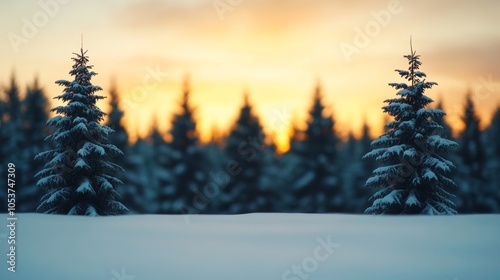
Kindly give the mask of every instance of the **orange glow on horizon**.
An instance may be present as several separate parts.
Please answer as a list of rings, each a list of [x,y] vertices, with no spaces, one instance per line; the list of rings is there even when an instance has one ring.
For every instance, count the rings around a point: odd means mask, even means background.
[[[421,56],[422,68],[430,80],[440,84],[426,93],[436,101],[442,99],[448,122],[456,133],[463,128],[460,119],[467,90],[472,92],[482,128],[487,126],[494,111],[500,104],[500,63],[498,52],[500,45],[499,17],[500,1],[486,0],[479,5],[472,1],[459,2],[448,0],[434,2],[381,0],[354,2],[324,0],[310,1],[243,1],[222,17],[215,11],[211,0],[96,1],[68,1],[42,26],[26,36],[25,18],[29,20],[41,9],[36,1],[1,1],[0,33],[6,35],[0,42],[0,85],[6,85],[13,67],[21,90],[37,75],[53,106],[60,105],[53,97],[62,92],[53,81],[70,78],[72,52],[78,51],[81,45],[81,33],[85,38],[84,47],[97,74],[91,82],[104,88],[103,95],[107,95],[111,78],[115,77],[125,116],[124,122],[132,140],[149,135],[153,119],[157,120],[160,131],[167,134],[172,116],[177,111],[184,74],[191,74],[191,103],[195,108],[201,142],[208,142],[215,127],[222,136],[228,133],[238,115],[245,88],[249,91],[251,101],[269,139],[274,141],[281,152],[287,151],[290,127],[293,122],[304,129],[312,99],[312,93],[317,81],[321,81],[327,113],[334,115],[336,132],[345,140],[350,132],[359,138],[364,121],[368,122],[373,138],[381,134],[383,125],[382,100],[395,97],[395,91],[386,84],[403,80],[392,70],[407,67],[407,61],[402,57],[409,53],[409,36],[413,37],[413,48]],[[108,107],[105,100],[98,104],[107,113]],[[12,41],[12,33],[25,40]],[[397,7],[388,8],[390,3],[396,3]]]
[[[301,112],[293,114],[283,107],[275,106],[264,107],[252,102],[253,107],[262,124],[267,137],[267,142],[272,141],[277,147],[277,152],[282,153],[288,151],[291,128],[294,121],[299,129],[305,130],[312,99],[311,89],[307,101]],[[153,109],[151,114],[145,114],[150,110],[139,111],[139,115],[131,116],[125,114],[124,123],[129,134],[131,143],[136,141],[138,137],[147,138],[151,131],[153,118],[157,120],[160,130],[166,140],[170,126],[171,117],[178,109],[178,103],[181,96],[180,85],[172,88],[159,89],[154,95],[169,93],[171,101],[168,106],[164,104],[159,104]],[[213,136],[213,129],[216,128],[218,136],[228,135],[239,113],[243,90],[233,106],[224,106],[216,103],[207,106],[215,107],[207,110],[197,103],[196,92],[192,92],[193,99],[190,104],[196,108],[195,115],[201,144],[209,143]],[[352,109],[345,115],[339,115],[331,106],[327,106],[325,112],[333,112],[336,121],[335,130],[342,140],[346,141],[349,133],[353,134],[358,140],[361,136],[361,132],[364,121],[368,123],[371,137],[375,138],[382,134],[386,114],[382,112],[381,107],[385,105],[381,99],[379,104],[372,107]],[[459,104],[452,108],[445,103],[445,112],[450,115],[447,110],[452,110],[452,116],[447,116],[446,120],[451,127],[455,137],[464,128],[460,118],[463,111],[463,104]],[[481,120],[482,130],[487,127],[492,116],[478,111]],[[428,95],[432,97],[434,90],[430,90]],[[199,115],[212,116],[212,118],[204,118]],[[430,107],[435,107],[437,102],[433,102]],[[213,92],[207,91],[208,96]],[[388,95],[387,99],[395,96]],[[107,105],[101,106],[107,109]],[[363,118],[357,118],[361,114]],[[390,93],[391,88],[387,87]],[[300,119],[295,117],[300,115]]]

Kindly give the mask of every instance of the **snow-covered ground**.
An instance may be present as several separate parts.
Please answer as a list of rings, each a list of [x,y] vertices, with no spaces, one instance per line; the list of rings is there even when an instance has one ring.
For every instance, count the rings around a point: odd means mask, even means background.
[[[440,217],[418,216],[377,216],[282,214],[257,214],[226,216],[189,216],[189,224],[180,216],[128,216],[96,218],[34,214],[19,214],[16,226],[16,273],[8,272],[6,235],[8,227],[0,227],[0,246],[3,260],[0,264],[0,279],[41,280],[99,280],[210,279],[253,280],[288,279],[292,280],[315,279],[407,279],[424,280],[500,279],[500,215],[484,215]],[[7,224],[7,215],[0,215],[2,223]]]

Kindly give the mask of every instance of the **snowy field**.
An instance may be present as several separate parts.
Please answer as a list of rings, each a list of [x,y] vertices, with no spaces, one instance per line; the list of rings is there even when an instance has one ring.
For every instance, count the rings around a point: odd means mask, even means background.
[[[189,216],[189,224],[180,216],[128,216],[95,218],[71,216],[59,216],[36,214],[20,214],[17,221],[16,234],[16,273],[7,271],[7,226],[2,226],[0,232],[0,245],[2,256],[0,279],[39,280],[99,280],[151,280],[160,279],[185,280],[204,279],[258,280],[285,279],[295,280],[312,279],[404,279],[427,280],[500,279],[500,215],[485,215],[440,217],[420,216],[409,217],[297,214],[257,214],[226,216]],[[7,215],[0,215],[1,219],[7,224]]]

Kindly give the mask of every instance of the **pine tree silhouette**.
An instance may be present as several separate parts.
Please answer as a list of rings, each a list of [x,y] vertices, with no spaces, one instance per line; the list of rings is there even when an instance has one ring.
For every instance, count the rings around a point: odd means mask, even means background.
[[[490,187],[489,178],[486,178],[487,158],[486,156],[487,148],[483,131],[480,128],[480,120],[478,116],[470,92],[465,97],[465,104],[462,119],[464,125],[464,129],[460,134],[458,138],[460,145],[458,156],[460,159],[459,171],[457,175],[460,181],[462,188],[459,198],[460,213],[491,213],[496,207],[496,202],[492,201],[493,196]]]
[[[493,115],[491,123],[488,130],[488,135],[489,143],[491,146],[492,154],[493,154],[495,158],[500,160],[500,141],[497,140],[500,139],[500,105],[495,111]]]
[[[497,140],[500,139],[500,107],[498,107],[494,113],[492,119],[491,123],[489,127],[486,132],[488,141],[486,146],[489,148],[487,164],[486,171],[486,176],[488,179],[488,187],[491,191],[490,198],[496,201],[492,203],[491,207],[493,213],[500,213],[500,173],[497,171],[500,170],[500,141]]]
[[[441,134],[443,138],[452,138],[452,130],[445,118],[445,115],[441,115],[443,116],[437,116],[435,122],[436,120],[436,123],[442,127],[443,127]],[[443,107],[443,103],[441,99],[437,102],[436,109],[443,111],[444,111]]]
[[[269,202],[270,197],[263,188],[262,181],[265,164],[265,153],[266,146],[264,142],[265,138],[262,126],[259,119],[255,115],[253,111],[253,107],[250,103],[248,93],[245,93],[243,105],[240,110],[238,118],[226,141],[224,151],[227,159],[234,161],[238,164],[240,172],[231,177],[229,184],[225,187],[221,202],[220,209],[223,213],[244,213],[262,211],[267,212],[271,212],[271,206]]]
[[[114,145],[124,153],[124,157],[126,156],[126,152],[129,146],[128,144],[129,138],[128,132],[126,130],[123,123],[124,112],[119,104],[119,98],[118,91],[116,85],[114,81],[112,81],[110,90],[109,91],[109,98],[110,111],[108,114],[108,119],[105,125],[109,127],[115,132],[110,134],[108,138],[108,142]]]
[[[8,86],[3,89],[4,97],[0,105],[0,124],[1,128],[0,133],[0,139],[1,143],[0,148],[0,162],[1,166],[7,166],[8,163],[13,163],[16,167],[17,175],[22,174],[27,167],[23,164],[21,154],[22,144],[24,141],[22,133],[19,133],[22,127],[21,111],[22,101],[21,102],[19,87],[13,72],[12,74]],[[0,175],[3,178],[7,178],[7,168],[0,168]],[[3,190],[0,194],[1,201],[7,201],[7,192]],[[7,206],[5,202],[0,207],[0,212],[7,212]],[[23,182],[18,180],[17,184],[18,186]]]
[[[200,211],[206,211],[210,201],[205,196],[200,195],[207,180],[207,161],[199,146],[198,136],[194,114],[194,110],[191,106],[190,101],[190,89],[187,77],[183,85],[180,107],[180,111],[173,116],[172,124],[170,132],[171,138],[168,147],[169,158],[163,169],[166,175],[162,183],[160,183],[160,192],[167,194],[169,198],[161,201],[160,213],[186,213],[186,208],[194,210],[193,206]],[[193,197],[198,196],[203,197],[203,205],[197,205],[192,205]]]

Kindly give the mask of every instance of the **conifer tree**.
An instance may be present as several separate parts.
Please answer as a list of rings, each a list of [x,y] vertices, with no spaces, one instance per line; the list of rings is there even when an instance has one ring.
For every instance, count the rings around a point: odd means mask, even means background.
[[[1,97],[0,100],[0,139],[1,143],[5,143],[8,139],[8,135],[4,130],[7,123],[6,111],[5,106],[6,108],[6,105],[4,101]],[[7,160],[8,152],[7,150],[0,146],[0,164],[4,167]],[[6,201],[7,199],[7,193],[5,190],[4,192],[0,192],[0,200],[2,201]],[[8,212],[7,211],[7,206],[5,203],[2,205],[0,205],[0,213]],[[3,170],[4,171],[0,171],[0,176],[1,176],[5,177],[6,175],[5,171]]]
[[[361,157],[369,151],[372,140],[370,136],[369,127],[366,122],[363,124],[361,137],[358,141],[351,133],[342,150],[342,170],[344,191],[347,198],[346,207],[345,211],[351,213],[362,213],[369,206],[370,190],[364,188],[364,184],[372,171],[376,165],[374,159],[368,159],[362,160]]]
[[[488,141],[487,147],[489,148],[488,153],[489,156],[487,162],[486,172],[486,176],[488,179],[487,188],[491,189],[491,199],[495,200],[492,207],[492,212],[500,213],[500,173],[498,172],[500,168],[500,107],[499,106],[494,113],[492,119],[491,123],[487,131],[487,137]]]
[[[438,83],[425,81],[426,74],[418,70],[421,64],[419,56],[412,49],[410,55],[403,56],[409,61],[409,70],[395,70],[408,82],[402,83],[390,83],[389,85],[397,90],[398,97],[383,101],[388,104],[382,110],[395,119],[386,124],[387,131],[372,142],[373,150],[366,154],[364,158],[374,158],[383,166],[375,169],[372,176],[366,181],[366,188],[382,188],[372,196],[373,205],[364,212],[371,214],[417,214],[444,215],[457,214],[450,189],[455,188],[455,183],[447,177],[454,165],[442,156],[458,144],[454,142],[443,138],[439,135],[443,128],[434,121],[444,115],[444,111],[426,108],[433,100],[425,95],[425,90],[430,89]]]
[[[170,164],[172,164],[170,147],[163,137],[159,129],[157,120],[154,119],[151,133],[149,136],[150,148],[154,156],[150,158],[150,167],[151,173],[148,180],[150,183],[144,187],[147,189],[147,193],[154,193],[154,199],[152,204],[156,205],[156,209],[155,213],[163,214],[168,213],[175,213],[179,211],[172,206],[176,203],[181,203],[186,197],[176,197],[179,193],[174,183],[176,178],[173,177],[173,173]]]
[[[203,191],[203,187],[207,181],[207,161],[199,146],[198,134],[196,128],[196,122],[194,118],[194,110],[191,106],[190,101],[190,91],[187,78],[183,86],[182,98],[180,106],[180,111],[173,116],[172,124],[170,132],[171,140],[168,144],[169,150],[168,162],[164,166],[163,170],[171,174],[165,173],[165,179],[160,185],[160,191],[166,194],[170,197],[167,201],[161,201],[160,213],[184,213],[186,208],[191,209],[195,208],[199,211],[206,211],[210,202],[207,198],[203,196],[203,205],[192,205],[193,198]]]
[[[5,110],[8,117],[10,121],[20,121],[22,102],[20,95],[20,91],[14,74],[11,75],[9,86],[4,90],[6,99],[5,104]]]
[[[110,111],[108,114],[108,119],[106,125],[115,131],[109,135],[108,142],[114,145],[124,153],[124,157],[126,156],[126,152],[129,146],[128,144],[129,136],[123,124],[124,111],[122,109],[119,104],[119,97],[115,82],[113,80],[111,87],[109,91],[110,101],[109,103],[110,107]]]
[[[495,111],[492,117],[492,119],[489,127],[487,131],[488,138],[488,142],[491,146],[491,153],[496,160],[500,160],[500,141],[497,140],[500,139],[500,105]]]
[[[5,155],[2,159],[12,162],[18,160],[19,151],[23,141],[22,136],[20,132],[22,124],[21,113],[22,101],[20,97],[20,91],[14,74],[11,75],[9,86],[4,89],[5,99],[4,106],[3,121],[2,132],[7,140],[2,142],[2,149]]]
[[[369,178],[372,170],[374,170],[377,166],[375,159],[371,158],[361,159],[361,166],[359,174],[356,179],[355,192],[357,198],[359,202],[360,207],[356,208],[356,213],[363,213],[365,209],[369,207],[370,205],[369,199],[373,193],[372,190],[364,189],[364,184],[367,178]],[[371,144],[374,139],[370,135],[370,128],[365,120],[362,129],[362,134],[359,145],[360,150],[358,154],[362,156],[368,153],[371,149]]]
[[[281,179],[281,175],[277,175],[281,172],[280,165],[280,160],[278,152],[278,145],[274,142],[266,144],[265,148],[262,152],[263,156],[263,168],[260,181],[257,198],[254,202],[251,211],[262,212],[282,212],[286,211],[281,207],[285,206],[280,188],[278,181]]]
[[[144,207],[152,205],[141,200],[145,200],[144,188],[150,186],[150,184],[144,183],[141,174],[142,170],[137,170],[144,168],[150,164],[150,151],[142,150],[137,154],[132,154],[140,149],[142,143],[138,143],[137,147],[133,150],[129,143],[129,135],[123,124],[125,113],[120,104],[119,91],[118,91],[115,79],[112,79],[109,92],[109,105],[110,109],[108,115],[105,125],[112,129],[115,132],[108,136],[108,143],[116,146],[123,154],[117,156],[115,160],[121,163],[121,166],[128,172],[120,172],[115,176],[127,186],[126,188],[119,188],[118,190],[123,202],[127,207],[131,213],[142,214],[155,212],[147,212]],[[142,138],[137,141],[142,141]]]
[[[482,132],[480,128],[480,120],[477,115],[475,106],[469,93],[466,97],[464,112],[462,116],[462,120],[464,124],[464,129],[459,137],[460,145],[459,154],[462,160],[462,164],[467,170],[460,170],[467,172],[467,175],[478,180],[484,179],[484,167],[486,160],[486,156],[484,148],[484,141]]]
[[[443,138],[452,138],[452,130],[445,118],[445,115],[441,116],[438,116],[435,121],[436,121],[436,123],[442,127],[443,127],[441,134]],[[442,100],[440,100],[437,102],[436,109],[443,111],[443,104]]]
[[[35,177],[36,172],[43,167],[43,163],[34,159],[37,154],[48,149],[49,145],[44,140],[49,134],[49,130],[46,125],[49,115],[49,103],[42,89],[38,83],[38,79],[35,79],[34,83],[27,88],[26,95],[22,102],[22,126],[21,131],[23,140],[21,155],[23,164],[25,168],[22,173],[22,180],[18,195],[20,200],[19,211],[24,212],[35,212],[43,193],[41,189],[36,186],[37,181]]]
[[[296,117],[292,117],[289,129],[289,149],[277,158],[273,167],[276,173],[275,176],[275,191],[280,198],[275,208],[278,212],[296,212],[300,211],[296,202],[295,195],[292,190],[291,185],[294,181],[295,171],[301,164],[301,157],[299,153],[301,143],[303,139],[303,132],[299,127],[298,122]],[[273,173],[273,170],[269,171]]]
[[[354,212],[356,207],[359,207],[359,203],[356,198],[356,194],[357,188],[356,189],[357,180],[356,180],[359,175],[361,162],[360,156],[355,155],[359,152],[360,144],[358,140],[357,140],[352,131],[350,131],[346,142],[342,144],[339,155],[340,161],[343,163],[340,167],[342,172],[340,172],[343,184],[342,183],[343,193],[345,195],[346,201],[345,209],[342,210],[350,213]]]
[[[306,129],[301,136],[301,141],[295,143],[290,152],[298,157],[295,166],[290,169],[291,173],[291,180],[288,184],[292,189],[294,200],[293,210],[301,212],[338,212],[342,211],[344,202],[340,188],[340,179],[338,167],[338,160],[337,156],[339,140],[335,132],[334,125],[333,115],[325,115],[325,107],[323,104],[321,87],[318,85],[315,90],[313,98],[313,103]]]
[[[458,201],[460,207],[458,208],[461,213],[491,213],[496,207],[496,201],[492,200],[494,196],[491,191],[491,184],[486,176],[487,166],[488,162],[486,157],[487,149],[484,134],[480,127],[480,120],[477,114],[471,95],[467,93],[465,101],[464,111],[462,116],[462,120],[464,127],[458,138],[460,144],[460,148],[458,152],[460,163],[457,176],[462,187]]]
[[[298,126],[297,118],[293,117],[291,124],[289,135],[289,150],[287,151],[295,150],[297,145],[300,145],[300,142],[302,142],[304,138],[304,131],[302,131]]]
[[[127,172],[127,187],[122,191],[123,200],[132,213],[144,214],[171,213],[175,213],[171,206],[174,199],[171,195],[175,189],[171,183],[172,179],[168,164],[170,154],[168,146],[161,133],[158,126],[157,119],[154,117],[151,131],[145,139],[139,138],[132,146],[127,160],[130,172]],[[168,188],[159,187],[167,184]]]
[[[39,154],[37,158],[46,160],[45,167],[37,175],[40,179],[36,185],[46,190],[46,194],[42,198],[38,211],[46,213],[95,216],[125,214],[128,210],[124,205],[117,201],[118,195],[114,188],[123,184],[120,180],[113,176],[117,171],[124,171],[120,166],[110,161],[111,158],[123,154],[116,146],[106,143],[108,136],[113,130],[100,124],[105,114],[96,106],[96,102],[105,97],[95,94],[103,88],[91,84],[91,78],[97,75],[88,64],[88,57],[82,48],[72,59],[74,63],[70,75],[74,77],[74,81],[59,80],[55,83],[64,87],[63,93],[55,98],[60,100],[67,104],[63,106],[58,106],[50,110],[59,114],[51,119],[46,124],[55,128],[55,132],[46,138],[54,143],[55,148]]]
[[[212,128],[211,135],[210,139],[208,143],[204,144],[202,148],[207,159],[211,166],[217,166],[219,167],[224,166],[225,162],[223,147],[226,136],[224,136],[220,130],[214,125]]]
[[[244,101],[238,117],[234,126],[226,140],[224,151],[227,159],[236,162],[238,165],[240,172],[231,177],[229,184],[225,187],[221,202],[220,209],[223,213],[244,213],[262,211],[268,212],[272,210],[269,201],[269,197],[264,189],[261,181],[263,176],[265,156],[264,152],[266,148],[264,141],[265,137],[260,121],[253,111],[253,107],[249,101],[247,92],[244,97]]]
[[[156,157],[154,145],[152,144],[150,139],[144,139],[139,137],[135,143],[130,148],[127,158],[128,168],[126,174],[126,188],[121,188],[120,192],[123,202],[132,214],[153,214],[158,212],[158,182],[157,178],[158,166],[155,161]]]
[[[24,140],[22,138],[22,133],[19,133],[22,124],[21,115],[21,101],[19,88],[14,74],[12,74],[8,86],[3,89],[4,95],[0,107],[1,112],[0,127],[0,138],[1,142],[0,149],[0,163],[3,168],[0,168],[0,175],[3,178],[7,178],[7,169],[6,167],[8,163],[13,163],[16,167],[18,177],[26,168],[22,161],[21,154],[21,147]],[[7,191],[0,191],[0,197],[1,201],[7,201]],[[0,212],[7,212],[7,206],[5,202],[4,204],[0,206]],[[18,187],[22,182],[16,178]]]

